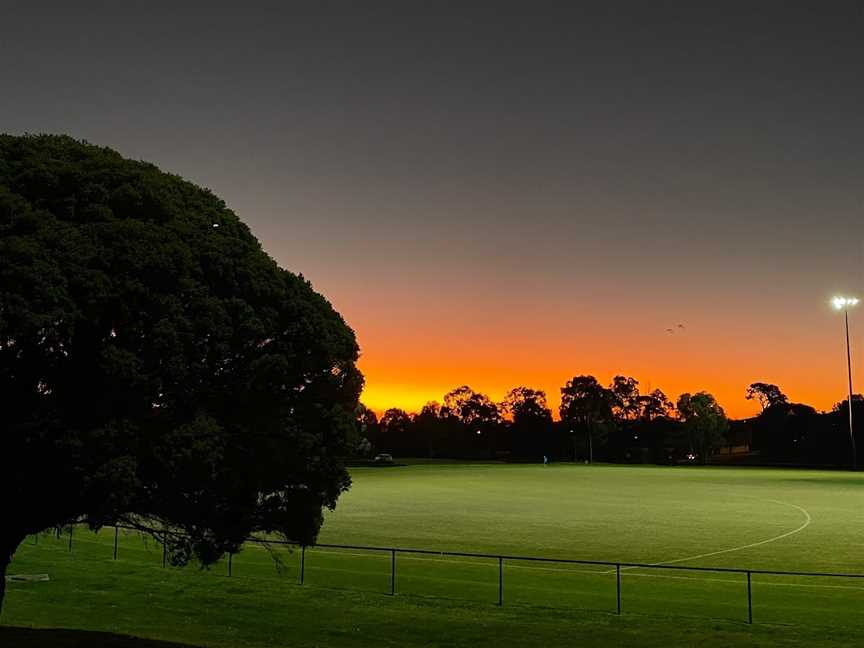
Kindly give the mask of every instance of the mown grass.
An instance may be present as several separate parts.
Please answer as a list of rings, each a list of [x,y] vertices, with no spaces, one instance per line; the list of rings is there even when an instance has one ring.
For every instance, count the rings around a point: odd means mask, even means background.
[[[306,552],[304,586],[299,587],[300,553],[278,546],[279,569],[268,551],[252,545],[232,559],[230,579],[224,561],[209,570],[162,568],[160,546],[121,531],[118,560],[112,560],[113,529],[97,535],[76,531],[71,554],[66,539],[44,535],[21,548],[13,564],[13,573],[50,573],[49,583],[12,583],[3,620],[7,624],[93,629],[213,646],[474,645],[529,645],[578,643],[586,645],[751,644],[814,645],[853,641],[860,631],[864,581],[753,575],[754,626],[747,626],[747,578],[739,574],[622,569],[622,616],[617,616],[615,571],[605,567],[504,561],[504,607],[498,610],[498,561],[493,559],[397,555],[396,597],[391,597],[391,557],[389,553],[314,548]],[[860,515],[864,479],[849,474],[794,471],[617,467],[426,464],[402,468],[353,470],[355,486],[327,520],[321,542],[654,563],[725,551],[678,564],[774,569],[862,572],[864,521]]]

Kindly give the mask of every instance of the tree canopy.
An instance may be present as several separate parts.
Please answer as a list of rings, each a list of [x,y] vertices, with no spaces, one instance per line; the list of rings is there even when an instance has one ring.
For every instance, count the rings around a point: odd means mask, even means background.
[[[444,406],[452,416],[454,416],[467,426],[473,426],[479,428],[488,425],[493,425],[501,421],[501,414],[498,407],[487,395],[476,392],[467,385],[463,385],[444,395]]]
[[[250,532],[275,532],[296,541],[314,542],[322,520],[322,507],[332,507],[351,482],[340,460],[352,431],[362,377],[354,365],[359,352],[354,334],[335,310],[304,278],[282,269],[263,250],[248,228],[213,194],[147,163],[125,159],[118,153],[61,136],[0,136],[0,391],[3,401],[0,423],[0,504],[4,518],[0,531],[0,572],[26,534],[82,520],[94,527],[120,521],[153,531],[168,542],[172,559],[181,562],[194,556],[208,564],[227,551],[235,551]]]
[[[638,387],[639,383],[636,379],[617,374],[613,379],[610,389],[612,400],[612,407],[613,413],[618,420],[632,420],[638,418],[642,408],[642,404]]]
[[[608,422],[612,420],[615,401],[615,395],[612,390],[602,386],[594,376],[581,375],[573,377],[561,390],[561,402],[559,412],[562,421],[585,423]]]
[[[748,386],[745,396],[747,400],[755,400],[759,403],[762,410],[763,411],[770,407],[775,405],[788,403],[788,398],[777,385],[761,382],[754,382]]]
[[[573,377],[561,390],[561,403],[559,409],[561,421],[573,426],[580,426],[584,428],[588,445],[588,453],[589,461],[593,462],[595,440],[605,444],[608,438],[608,426],[614,422],[616,402],[621,404],[612,388],[604,388],[593,375],[582,375]],[[629,392],[635,388],[635,381],[624,379],[616,384]]]
[[[710,393],[702,391],[695,394],[683,393],[677,401],[677,409],[680,417],[684,424],[691,450],[697,454],[700,461],[705,464],[711,455],[722,443],[729,426],[724,410]]]
[[[501,405],[501,409],[510,416],[514,424],[519,425],[537,421],[544,424],[549,424],[552,420],[551,412],[547,405],[545,392],[527,387],[522,386],[510,389]]]

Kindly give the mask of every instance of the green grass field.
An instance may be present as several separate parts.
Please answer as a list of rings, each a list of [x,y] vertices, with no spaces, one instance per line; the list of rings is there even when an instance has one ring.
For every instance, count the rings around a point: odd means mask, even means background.
[[[233,558],[230,579],[224,562],[209,570],[162,568],[161,547],[130,533],[121,532],[118,561],[112,560],[113,529],[97,535],[77,530],[70,554],[67,539],[43,535],[18,551],[10,573],[49,573],[50,583],[10,583],[4,624],[95,629],[205,645],[244,646],[397,644],[401,645],[531,645],[568,643],[576,631],[582,644],[756,644],[808,645],[850,641],[863,628],[864,579],[753,575],[752,580],[754,626],[747,626],[747,578],[741,574],[624,568],[621,573],[622,617],[616,616],[616,577],[614,568],[509,560],[504,561],[504,607],[498,610],[498,560],[397,554],[396,597],[390,597],[392,556],[388,553],[317,548],[306,551],[304,587],[298,587],[300,552],[275,548],[283,566],[277,570],[268,551],[252,545]],[[724,468],[420,463],[404,467],[353,469],[354,486],[326,520],[320,542],[559,558],[777,570],[864,573],[864,476],[847,473]]]

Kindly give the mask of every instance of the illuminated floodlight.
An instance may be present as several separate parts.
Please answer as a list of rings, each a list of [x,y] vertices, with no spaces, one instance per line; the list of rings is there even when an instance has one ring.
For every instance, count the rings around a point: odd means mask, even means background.
[[[848,309],[858,304],[860,300],[855,297],[836,296],[832,298],[831,302],[836,310],[844,312],[845,334],[847,362],[848,392],[848,408],[850,444],[851,446],[852,470],[857,470],[857,453],[853,429],[853,395],[851,353],[849,327],[849,314]]]
[[[831,300],[833,305],[835,309],[840,310],[853,306],[857,305],[860,300],[854,297],[850,297],[836,296]]]

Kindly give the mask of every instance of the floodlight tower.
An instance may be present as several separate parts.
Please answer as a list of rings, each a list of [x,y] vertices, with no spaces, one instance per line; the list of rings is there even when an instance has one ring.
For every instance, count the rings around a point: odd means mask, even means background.
[[[853,470],[857,470],[857,457],[853,426],[852,398],[853,390],[852,386],[851,355],[849,328],[848,309],[858,304],[860,300],[854,297],[847,297],[837,296],[832,299],[832,304],[836,310],[843,310],[845,323],[845,333],[847,356],[848,384],[848,401],[849,431],[852,450],[852,464]]]

